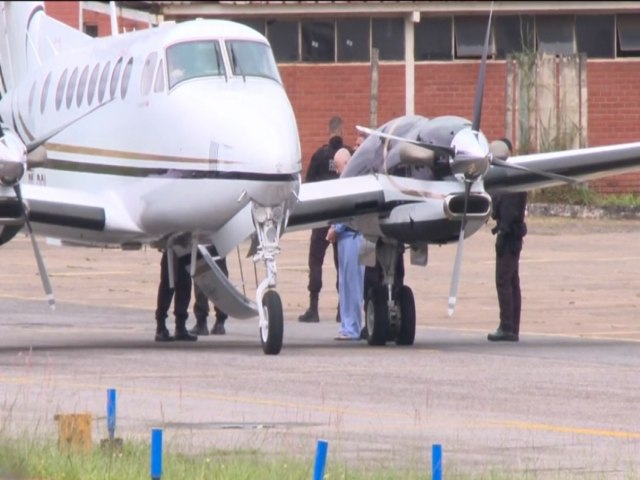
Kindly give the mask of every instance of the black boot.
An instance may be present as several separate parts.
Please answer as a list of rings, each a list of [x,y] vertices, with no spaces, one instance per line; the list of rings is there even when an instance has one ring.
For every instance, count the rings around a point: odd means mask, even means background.
[[[166,319],[161,317],[159,319],[157,316],[156,321],[157,325],[155,337],[155,342],[164,342],[173,341],[174,337],[170,334],[166,326]]]
[[[192,334],[187,330],[186,325],[186,318],[184,319],[176,319],[174,337],[176,341],[195,341],[199,338],[197,336]]]
[[[306,312],[299,316],[298,319],[300,322],[311,323],[319,323],[318,306],[318,293],[312,292],[310,295],[310,305]]]
[[[209,335],[209,332],[206,318],[202,319],[198,319],[196,325],[190,330],[189,331],[190,334],[200,336],[205,336]]]

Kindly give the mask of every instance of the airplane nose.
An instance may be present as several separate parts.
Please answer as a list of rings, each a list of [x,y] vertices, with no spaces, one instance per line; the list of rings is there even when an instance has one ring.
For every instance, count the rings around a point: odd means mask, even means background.
[[[239,88],[227,92],[223,100],[224,104],[216,107],[221,111],[231,112],[219,126],[211,132],[211,143],[218,146],[218,159],[224,163],[249,166],[255,173],[298,174],[301,169],[301,159],[299,139],[295,117],[288,98],[280,85],[253,85],[249,88],[243,83]]]

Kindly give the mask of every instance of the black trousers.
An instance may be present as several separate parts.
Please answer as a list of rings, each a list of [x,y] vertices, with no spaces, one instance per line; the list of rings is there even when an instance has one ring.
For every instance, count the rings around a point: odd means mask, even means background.
[[[175,289],[170,288],[168,258],[166,251],[164,251],[161,260],[161,268],[160,283],[158,289],[156,314],[157,330],[159,332],[166,329],[166,320],[172,300],[174,304],[175,325],[177,329],[185,328],[187,317],[188,319],[188,309],[191,298],[191,291],[192,283],[188,268],[190,261],[190,256],[186,255],[178,258],[174,269],[175,273]]]
[[[205,293],[201,291],[197,284],[194,284],[195,301],[193,310],[198,323],[205,323],[210,311],[209,304],[209,300]],[[228,318],[227,314],[214,305],[215,316],[216,318],[216,323],[223,323]],[[226,276],[228,276],[228,270],[225,256],[215,261]],[[218,253],[211,253],[211,249],[210,252],[214,257]]]
[[[504,331],[510,333],[519,334],[520,319],[521,313],[521,294],[519,274],[519,267],[520,249],[513,249],[505,248],[501,251],[496,253],[496,266],[495,279],[500,312],[500,328]]]
[[[312,294],[318,295],[322,288],[322,268],[327,248],[331,244],[326,239],[329,227],[325,227],[312,229],[311,236],[308,259],[309,273],[308,291]],[[333,248],[334,264],[336,271],[336,290],[338,290],[338,257],[337,242],[332,244]]]

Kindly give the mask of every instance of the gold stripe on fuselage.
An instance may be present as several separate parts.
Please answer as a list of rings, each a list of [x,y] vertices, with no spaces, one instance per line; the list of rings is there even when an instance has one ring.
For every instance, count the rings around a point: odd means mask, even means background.
[[[55,143],[45,143],[45,148],[50,151],[91,156],[97,156],[113,158],[125,160],[156,161],[191,163],[222,164],[240,164],[243,162],[214,159],[208,159],[201,157],[184,157],[155,154],[99,148]]]

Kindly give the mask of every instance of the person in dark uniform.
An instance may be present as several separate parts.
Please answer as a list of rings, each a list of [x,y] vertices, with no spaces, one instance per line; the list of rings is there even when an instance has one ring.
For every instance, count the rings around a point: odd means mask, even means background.
[[[319,322],[318,308],[319,294],[322,287],[322,268],[326,251],[330,243],[327,239],[327,234],[329,230],[329,226],[312,229],[308,256],[309,276],[308,289],[310,297],[309,308],[297,319],[302,322]],[[339,178],[333,160],[336,152],[343,147],[350,148],[343,144],[342,134],[343,122],[339,116],[335,116],[330,119],[329,126],[330,137],[328,143],[318,149],[311,158],[305,181],[312,182]],[[334,242],[333,247],[334,266],[338,272],[338,258],[337,247]],[[336,321],[340,322],[338,305]],[[338,279],[335,287],[338,289]]]
[[[195,335],[202,336],[209,335],[207,321],[210,311],[209,304],[209,300],[205,293],[203,293],[194,281],[194,291],[195,299],[193,311],[196,318],[196,324],[189,332]],[[227,314],[214,305],[215,316],[216,320],[211,330],[211,334],[216,335],[226,335],[225,322],[228,317]],[[221,257],[215,261],[225,275],[228,276],[228,271],[225,257]],[[209,253],[215,258],[218,253],[212,245],[209,249]]]
[[[521,310],[521,294],[519,274],[519,261],[523,243],[523,238],[527,232],[525,217],[527,198],[527,192],[497,194],[493,196],[492,218],[496,220],[496,224],[492,231],[496,236],[495,248],[496,252],[496,263],[495,278],[500,314],[499,326],[495,332],[488,334],[488,341],[506,341],[517,342],[519,338],[519,333]],[[513,150],[509,139],[502,139],[508,148],[510,156]]]
[[[176,340],[191,341],[197,340],[197,336],[190,334],[186,327],[186,323],[188,316],[188,309],[191,298],[191,278],[188,270],[188,266],[190,262],[190,255],[186,255],[177,258],[176,264],[174,269],[175,275],[175,288],[170,288],[168,257],[166,250],[162,252],[161,265],[161,277],[158,289],[157,304],[155,315],[157,325],[156,330],[155,341],[160,342],[164,342]],[[166,325],[166,320],[172,299],[174,303],[175,329],[174,336],[171,336]]]

